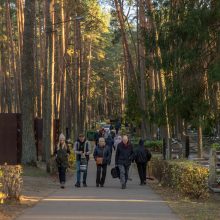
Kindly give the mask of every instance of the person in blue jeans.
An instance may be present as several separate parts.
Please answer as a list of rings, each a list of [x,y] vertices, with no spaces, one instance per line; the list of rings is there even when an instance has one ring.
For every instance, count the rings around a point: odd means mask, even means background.
[[[88,166],[89,156],[91,151],[91,147],[89,141],[87,141],[84,134],[80,134],[78,139],[74,144],[74,150],[76,157],[76,164],[77,176],[77,180],[75,186],[76,187],[80,187],[81,185],[81,172],[83,172],[83,186],[86,187],[87,187],[87,182],[86,184]],[[80,165],[84,165],[86,167],[85,170],[82,171],[80,167]]]

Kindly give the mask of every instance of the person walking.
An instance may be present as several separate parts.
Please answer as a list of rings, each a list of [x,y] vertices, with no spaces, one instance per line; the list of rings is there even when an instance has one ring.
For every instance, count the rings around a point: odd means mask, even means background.
[[[105,132],[104,128],[101,128],[97,133],[96,131],[95,138],[95,144],[97,147],[99,140],[100,137],[104,137],[105,133]]]
[[[66,176],[66,171],[69,165],[68,164],[68,157],[70,153],[70,151],[67,144],[65,142],[65,136],[62,134],[60,134],[59,138],[59,142],[55,150],[54,154],[56,158],[56,161],[58,169],[60,185],[61,188],[65,188]]]
[[[96,180],[96,187],[104,187],[105,180],[107,171],[107,165],[110,165],[111,159],[111,154],[109,149],[106,145],[105,140],[104,138],[99,138],[99,142],[94,151],[94,153],[93,155],[96,162],[97,167]]]
[[[135,161],[137,165],[139,177],[140,179],[140,185],[146,185],[146,173],[147,163],[151,158],[151,154],[149,150],[144,147],[144,140],[140,139],[138,148],[137,149],[135,152]]]
[[[76,155],[76,163],[77,177],[77,181],[75,185],[75,187],[80,187],[81,185],[81,172],[83,172],[83,186],[86,187],[87,187],[87,182],[86,184],[88,166],[89,156],[91,151],[91,147],[89,141],[87,140],[86,139],[84,134],[80,134],[78,140],[75,142],[74,147],[74,151]],[[85,169],[81,170],[81,166],[84,165],[85,167]]]
[[[120,172],[120,176],[121,188],[124,189],[126,188],[126,184],[128,179],[128,174],[131,163],[133,159],[134,154],[132,145],[131,144],[128,139],[128,135],[124,135],[122,139],[122,142],[118,144],[116,152],[115,161],[115,165],[118,166]]]
[[[109,149],[112,155],[112,147],[115,151],[114,142],[114,141],[112,137],[111,138],[111,134],[110,133],[106,139],[105,138],[106,145]]]
[[[121,127],[121,122],[118,120],[115,125],[116,135],[117,135]]]
[[[119,135],[117,135],[114,139],[114,149],[117,149],[118,144],[122,142],[122,137]]]

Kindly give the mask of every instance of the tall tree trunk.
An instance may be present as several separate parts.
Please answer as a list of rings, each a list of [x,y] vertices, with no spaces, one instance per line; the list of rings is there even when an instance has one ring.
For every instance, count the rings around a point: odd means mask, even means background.
[[[17,19],[18,37],[18,50],[17,67],[17,75],[18,93],[18,110],[20,113],[21,105],[21,71],[21,60],[22,56],[23,40],[24,23],[23,20],[23,6],[22,1],[18,0],[16,0],[17,12]]]
[[[43,130],[44,128],[43,137],[43,144],[45,151],[45,158],[46,162],[49,162],[50,157],[52,153],[54,145],[53,142],[53,132],[54,110],[54,53],[55,47],[53,26],[54,20],[54,0],[45,0],[45,12],[46,34],[46,42],[45,63],[44,85],[44,93],[43,98],[44,96],[43,111]]]
[[[140,80],[141,80],[140,84],[141,96],[141,100],[143,107],[143,112],[142,112],[144,119],[147,115],[147,111],[146,98],[146,52],[145,48],[146,48],[145,42],[146,30],[146,22],[145,15],[144,4],[143,0],[139,0],[138,15],[139,20],[138,25],[138,50],[139,51],[138,56],[139,54],[138,60],[138,64],[140,76]],[[146,120],[142,120],[141,125],[142,138],[144,138],[145,140],[147,133],[147,127]]]
[[[80,18],[79,20],[76,13],[74,24],[75,29],[74,30],[74,63],[75,69],[74,67],[75,74],[74,72],[75,90],[75,103],[74,101],[75,114],[74,133],[75,137],[77,136],[79,132],[83,132],[81,131],[80,112],[80,99],[81,95],[80,86],[80,79],[81,71],[80,67],[81,47],[81,35]]]
[[[16,66],[15,51],[13,37],[13,30],[12,32],[13,25],[11,20],[10,9],[10,4],[9,0],[7,0],[6,3],[6,7],[7,25],[7,29],[9,41],[8,46],[9,44],[9,52],[10,56],[9,60],[10,74],[13,79],[13,87],[11,88],[12,94],[12,102],[13,112],[17,112],[21,109],[20,108],[18,101],[19,99],[18,94],[18,86]]]
[[[88,44],[89,44],[88,47],[88,63],[87,68],[86,81],[85,98],[84,112],[85,114],[85,129],[87,130],[89,126],[90,128],[89,119],[89,114],[91,110],[91,105],[90,101],[91,103],[90,96],[90,85],[91,69],[92,71],[91,67],[92,51],[92,37],[90,36]]]
[[[24,14],[25,18],[24,29],[23,44],[22,67],[22,125],[22,163],[26,164],[29,163],[36,163],[36,150],[34,132],[34,102],[33,97],[34,99],[34,65],[34,30],[35,8],[35,0],[30,1],[25,1],[25,5]]]
[[[66,69],[65,62],[66,44],[66,37],[65,30],[66,32],[65,23],[65,7],[64,0],[61,0],[61,22],[62,36],[61,40],[62,44],[61,51],[61,85],[60,104],[60,113],[61,129],[64,133],[65,130],[66,124],[66,108],[65,110],[66,104]]]
[[[135,91],[137,95],[138,105],[139,103],[140,108],[143,113],[141,118],[144,125],[146,125],[147,124],[145,114],[145,108],[141,94],[140,85],[137,79],[136,73],[134,67],[132,57],[130,51],[126,34],[125,29],[125,25],[123,15],[123,11],[122,6],[119,2],[118,0],[114,0],[115,5],[119,21],[120,25],[122,38],[124,46],[125,53],[127,57],[126,57],[128,64],[128,71],[132,81],[133,81],[135,89]],[[146,130],[145,130],[142,135],[142,136],[146,136]]]
[[[125,79],[123,67],[122,69],[121,66],[118,66],[118,69],[120,81],[120,88],[121,104],[121,114],[122,116],[125,112]]]
[[[164,128],[166,141],[168,150],[168,156],[169,158],[171,154],[170,143],[169,145],[170,133],[170,128],[169,121],[168,110],[166,92],[166,87],[165,74],[163,70],[162,68],[161,70],[162,60],[161,53],[158,41],[158,34],[156,24],[154,18],[152,2],[151,0],[145,0],[146,5],[149,12],[148,14],[149,16],[149,20],[152,32],[153,32],[156,46],[155,51],[156,58],[159,59],[160,65],[159,63],[159,68],[157,68],[157,72],[159,81],[159,84],[162,101],[164,104],[165,120],[165,124]]]

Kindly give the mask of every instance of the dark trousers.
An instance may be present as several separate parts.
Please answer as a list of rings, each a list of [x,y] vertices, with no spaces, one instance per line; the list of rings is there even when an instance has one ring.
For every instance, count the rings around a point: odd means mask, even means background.
[[[60,183],[65,183],[66,181],[66,168],[61,166],[62,167],[58,167],[59,177]]]
[[[137,163],[138,172],[140,179],[141,183],[147,182],[146,181],[146,169],[147,163]]]
[[[114,129],[116,130],[116,134],[118,134],[119,130],[119,128]]]
[[[107,164],[102,164],[104,165],[97,165],[97,169],[96,180],[96,184],[99,184],[104,185],[106,176],[107,168]]]

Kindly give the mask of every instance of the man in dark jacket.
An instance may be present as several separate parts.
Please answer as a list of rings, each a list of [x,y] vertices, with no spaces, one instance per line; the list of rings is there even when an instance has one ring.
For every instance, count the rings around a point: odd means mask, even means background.
[[[140,185],[145,185],[146,183],[146,173],[147,163],[151,158],[151,154],[144,146],[144,140],[140,139],[138,148],[137,149],[135,152],[135,161],[137,165],[139,177],[140,179]]]
[[[118,120],[115,125],[116,134],[116,136],[121,128],[121,124],[119,120]]]
[[[115,161],[115,165],[118,166],[118,167],[120,171],[120,176],[121,188],[124,189],[126,188],[126,184],[128,179],[128,174],[131,163],[131,162],[133,159],[134,154],[133,153],[133,148],[128,139],[128,135],[124,135],[121,143],[118,144],[116,152]]]
[[[110,133],[106,139],[105,138],[106,145],[109,149],[112,155],[112,149],[113,147],[115,151],[114,142],[114,140],[112,138]]]
[[[85,135],[81,134],[80,133],[78,140],[75,142],[74,147],[74,151],[76,155],[76,161],[77,177],[77,181],[75,185],[76,187],[80,187],[81,177],[81,175],[80,164],[81,166],[83,162],[86,167],[86,170],[83,171],[83,186],[86,187],[87,187],[86,178],[87,180],[87,170],[89,158],[90,153],[91,149],[89,141],[88,142],[85,138]]]

